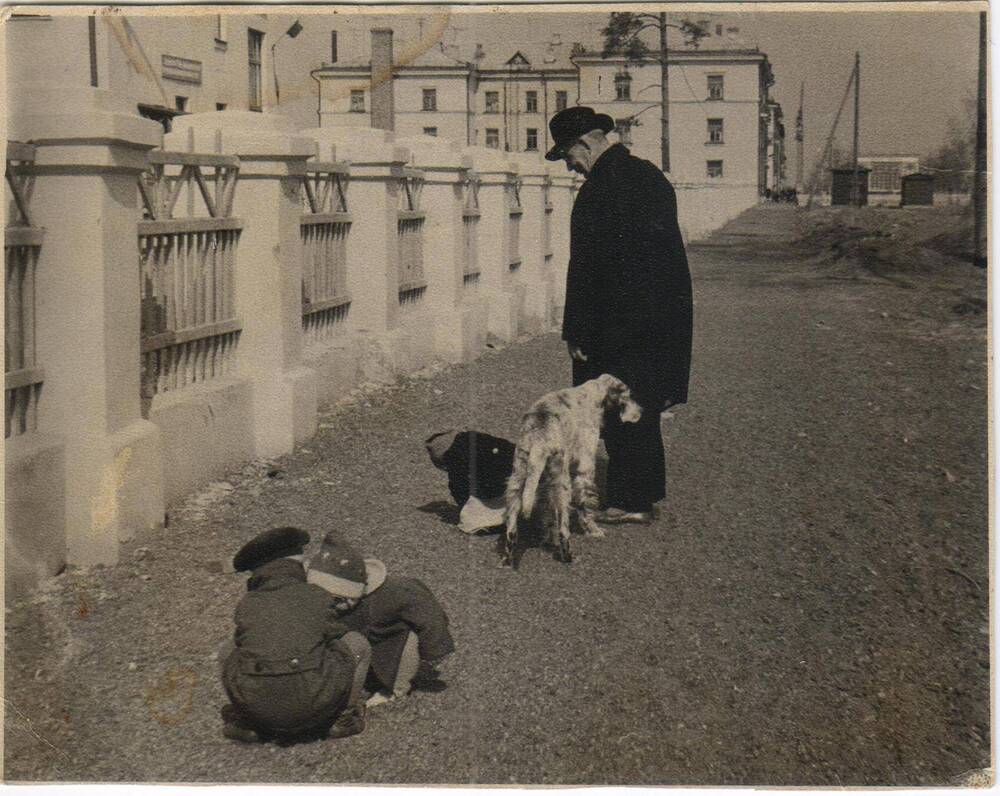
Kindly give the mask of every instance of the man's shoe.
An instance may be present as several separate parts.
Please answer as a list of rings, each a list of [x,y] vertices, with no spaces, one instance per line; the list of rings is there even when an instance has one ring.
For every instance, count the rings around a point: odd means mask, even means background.
[[[635,524],[648,525],[652,523],[654,516],[653,511],[630,512],[614,507],[610,507],[597,513],[594,518],[598,523],[610,525],[623,524]]]

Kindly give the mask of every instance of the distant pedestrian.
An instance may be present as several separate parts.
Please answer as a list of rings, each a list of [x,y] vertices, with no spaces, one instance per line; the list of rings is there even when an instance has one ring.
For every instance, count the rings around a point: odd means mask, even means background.
[[[223,711],[225,737],[246,742],[291,741],[305,737],[346,737],[364,730],[364,680],[372,653],[366,638],[339,621],[335,599],[320,587],[307,583],[302,558],[310,534],[297,528],[281,527],[257,535],[236,554],[233,563],[236,572],[251,571],[246,593],[236,608],[235,648],[223,664],[223,684],[231,702]]]
[[[372,694],[368,701],[369,706],[407,695],[419,679],[430,688],[441,685],[436,668],[455,648],[445,611],[426,585],[414,577],[387,576],[385,565],[377,559],[363,558],[335,532],[331,531],[324,537],[320,550],[310,560],[307,575],[309,583],[318,585],[335,597],[341,621],[349,628],[365,635],[371,646],[371,668],[367,683]]]
[[[606,509],[594,517],[600,523],[651,523],[654,503],[665,497],[665,466],[659,414],[670,406],[687,401],[692,342],[693,306],[690,274],[679,226],[674,188],[658,168],[606,139],[615,121],[589,107],[577,106],[556,113],[549,123],[554,144],[545,158],[566,161],[567,168],[588,177],[577,195],[571,217],[571,245],[562,333],[572,359],[574,386],[607,372],[625,382],[644,411],[639,423],[624,423],[613,415],[606,419],[603,434],[608,454]]]

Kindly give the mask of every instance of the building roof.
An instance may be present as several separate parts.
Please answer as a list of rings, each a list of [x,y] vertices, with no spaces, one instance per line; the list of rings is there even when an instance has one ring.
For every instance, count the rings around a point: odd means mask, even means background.
[[[396,69],[409,67],[416,68],[468,68],[468,63],[453,57],[443,51],[442,45],[431,47],[412,58],[408,57],[408,51],[413,45],[407,43],[399,42],[394,48],[394,60]],[[322,69],[327,70],[370,70],[370,54],[366,56],[339,60],[335,64],[324,63]]]
[[[480,70],[507,70],[518,65],[518,56],[526,62],[521,68],[531,71],[561,69],[573,69],[574,65],[570,59],[572,44],[563,42],[557,43],[542,41],[540,42],[521,42],[516,45],[504,45],[499,47],[491,44],[485,45],[483,55],[477,65]],[[469,56],[468,60],[473,61],[475,57],[474,53]]]
[[[397,62],[397,66],[425,67],[438,68],[452,68],[459,67],[464,68],[468,66],[467,62],[453,57],[444,52],[443,44],[426,50],[412,60],[404,61],[406,48],[401,48],[395,55]]]

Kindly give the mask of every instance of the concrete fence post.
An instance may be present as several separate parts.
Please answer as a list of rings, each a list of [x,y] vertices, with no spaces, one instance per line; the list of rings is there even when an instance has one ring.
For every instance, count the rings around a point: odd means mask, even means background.
[[[488,308],[488,332],[506,343],[517,338],[521,303],[525,289],[511,278],[511,268],[509,192],[517,174],[517,166],[511,162],[509,155],[490,149],[472,147],[467,150],[472,158],[473,166],[480,178],[479,203],[481,215],[479,226],[480,297]]]
[[[521,322],[522,329],[536,334],[550,329],[552,298],[552,280],[548,264],[545,236],[545,202],[548,195],[548,165],[538,156],[520,154],[516,156],[520,173],[520,199],[522,210],[520,229],[520,242],[521,266],[516,275],[525,290]]]
[[[400,180],[411,156],[406,148],[394,144],[394,134],[389,131],[366,128],[316,128],[300,132],[318,142],[320,149],[334,145],[338,159],[350,165],[350,207],[353,220],[349,238],[348,289],[352,298],[348,327],[358,347],[358,381],[387,381],[394,377],[403,365],[398,361],[406,349],[404,336],[399,327],[399,254],[397,228],[399,204]]]
[[[186,151],[193,141],[194,151],[239,156],[240,170],[233,211],[243,222],[236,268],[236,309],[242,325],[238,354],[239,372],[253,383],[253,426],[255,454],[261,457],[272,457],[290,452],[296,443],[314,435],[317,421],[317,388],[315,372],[301,365],[302,251],[300,235],[302,182],[306,160],[315,153],[314,143],[295,134],[289,122],[281,117],[249,112],[231,111],[179,117],[164,144],[166,150]]]
[[[427,296],[432,319],[435,355],[449,362],[469,361],[479,353],[484,342],[476,324],[475,309],[464,301],[464,260],[465,256],[463,210],[466,177],[473,161],[453,143],[427,138],[397,139],[412,152],[413,165],[425,174],[422,205],[427,214],[424,230],[425,274],[428,283]]]
[[[566,277],[570,254],[570,220],[576,191],[575,186],[576,181],[573,175],[567,174],[553,174],[551,178],[552,184],[550,195],[553,206],[551,222],[552,245],[553,255],[551,261],[551,276],[553,291],[553,316],[555,327],[561,328],[565,298]]]
[[[123,101],[92,87],[16,82],[10,87],[8,139],[34,144],[32,224],[46,229],[36,272],[36,354],[45,376],[38,408],[38,428],[62,435],[65,442],[65,483],[53,483],[51,493],[64,501],[66,561],[75,564],[115,563],[119,544],[136,529],[161,523],[164,515],[160,437],[156,426],[140,418],[140,292],[135,229],[140,216],[137,176],[146,166],[146,153],[160,141],[159,125],[134,115]]]

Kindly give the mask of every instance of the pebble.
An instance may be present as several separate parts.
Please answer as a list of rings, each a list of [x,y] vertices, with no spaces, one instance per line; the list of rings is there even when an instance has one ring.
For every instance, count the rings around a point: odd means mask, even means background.
[[[129,663],[127,668],[130,672],[134,672],[138,670],[138,664],[134,661]]]

